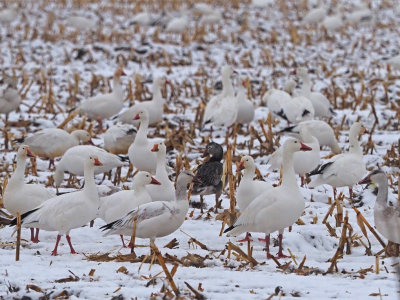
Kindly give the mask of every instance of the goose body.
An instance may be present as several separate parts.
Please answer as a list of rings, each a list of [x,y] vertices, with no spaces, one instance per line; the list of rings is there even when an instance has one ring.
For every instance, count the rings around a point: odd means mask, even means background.
[[[134,141],[131,145],[128,150],[128,154],[130,162],[139,170],[146,171],[155,174],[156,170],[156,162],[157,162],[155,154],[151,151],[152,145],[148,139],[147,135],[148,131],[149,116],[147,110],[140,110],[137,114],[134,119],[136,120],[140,120],[140,126]]]
[[[113,154],[127,154],[128,150],[130,146],[133,142],[135,138],[137,131],[135,126],[128,124],[120,124],[112,126],[105,132],[104,137],[104,149]]]
[[[72,229],[80,227],[86,224],[96,218],[99,204],[99,200],[96,187],[94,180],[94,166],[102,164],[97,158],[90,156],[84,161],[85,184],[84,188],[79,191],[65,194],[51,198],[39,206],[23,214],[21,218],[22,227],[33,227],[49,231],[58,231],[56,245],[51,255],[57,255],[57,247],[62,235],[66,234],[69,245],[72,253],[76,253],[72,246],[69,234]]]
[[[313,136],[312,136],[307,127],[302,127],[300,130],[301,141],[308,146],[312,148],[312,150],[306,152],[300,151],[293,153],[293,164],[295,173],[302,177],[313,170],[319,165],[320,159],[320,148],[318,140]],[[272,154],[269,160],[270,165],[271,165],[270,169],[280,169],[282,164],[283,156],[283,146],[282,146]]]
[[[96,25],[96,22],[93,20],[89,18],[80,16],[71,16],[66,19],[66,24],[80,31],[85,31],[93,29],[95,29]]]
[[[297,73],[299,77],[303,82],[300,94],[310,100],[314,109],[316,117],[331,117],[334,113],[333,108],[330,103],[326,96],[319,92],[311,92],[311,82],[306,68],[301,67],[297,69]]]
[[[370,173],[370,174],[358,183],[362,184],[366,184],[375,183],[378,185],[378,193],[376,198],[376,202],[374,206],[374,220],[375,226],[380,234],[390,241],[395,243],[400,244],[400,207],[390,206],[387,201],[388,199],[388,180],[386,175],[382,170],[378,170]]]
[[[221,93],[212,97],[206,106],[204,114],[204,123],[211,123],[216,126],[223,126],[228,127],[232,125],[236,120],[238,112],[238,101],[234,94],[234,91],[231,79],[232,74],[234,73],[233,69],[229,66],[224,66],[222,70],[222,82],[223,88]]]
[[[162,237],[170,234],[176,231],[182,224],[188,211],[189,205],[187,198],[187,185],[192,182],[194,175],[191,171],[184,171],[178,175],[176,190],[174,199],[164,199],[167,201],[157,201],[144,204],[133,210],[122,218],[118,220],[101,227],[104,230],[108,230],[104,235],[116,234],[131,235],[134,222],[136,218],[136,237],[143,238],[149,238],[152,242],[158,237]]]
[[[119,115],[118,120],[124,123],[133,124],[138,125],[139,122],[134,120],[136,114],[143,110],[147,110],[149,117],[149,125],[153,125],[157,123],[162,120],[163,114],[164,105],[165,101],[162,97],[161,91],[161,87],[168,81],[163,77],[158,77],[154,80],[153,89],[153,98],[149,101],[145,101],[137,103]]]
[[[400,55],[397,55],[387,60],[386,63],[392,67],[392,68],[396,69],[400,69]]]
[[[24,184],[24,177],[27,157],[34,156],[27,145],[21,145],[18,150],[17,155],[17,167],[9,180],[3,195],[3,199],[4,207],[14,216],[16,216],[18,211],[21,215],[29,211],[42,204],[44,201],[53,197],[54,193],[39,184]],[[35,238],[32,234],[31,239],[33,242],[37,242],[37,237]]]
[[[334,32],[340,29],[344,24],[343,20],[343,16],[340,14],[336,14],[334,15],[330,15],[325,17],[322,22],[322,26],[329,32]]]
[[[56,166],[56,170],[54,175],[55,185],[59,187],[64,178],[64,172],[68,172],[72,174],[81,176],[84,175],[84,163],[89,156],[96,157],[103,163],[94,167],[94,174],[108,172],[114,168],[118,167],[123,165],[121,159],[117,156],[106,151],[98,147],[89,145],[79,145],[71,148],[66,151],[62,158]]]
[[[161,183],[161,185],[150,185],[146,186],[146,188],[151,197],[152,201],[162,201],[166,199],[173,199],[175,194],[175,190],[173,182],[171,182],[168,176],[166,168],[167,167],[166,162],[166,147],[165,142],[161,141],[156,143],[155,143],[151,151],[156,153],[157,163],[156,168],[155,179]]]
[[[281,185],[267,190],[253,200],[246,208],[232,226],[224,231],[229,232],[227,236],[235,236],[245,232],[264,232],[268,237],[266,239],[267,257],[270,257],[269,250],[269,234],[275,231],[279,231],[280,235],[279,239],[280,245],[278,254],[278,258],[283,257],[282,248],[282,233],[284,229],[296,222],[303,212],[305,205],[305,201],[298,187],[293,167],[293,154],[298,150],[308,151],[312,149],[296,139],[290,138],[283,144],[283,163],[282,167],[283,171]]]
[[[7,115],[18,108],[22,100],[18,92],[15,87],[9,86],[3,91],[3,92],[0,96],[0,113],[6,114]]]
[[[236,123],[241,124],[247,124],[253,121],[255,113],[254,107],[252,103],[247,97],[246,93],[247,81],[243,78],[239,87],[237,95],[236,95],[238,103],[238,110],[236,119]]]
[[[182,15],[178,17],[172,18],[167,24],[165,30],[166,32],[178,34],[182,34],[188,26],[189,24],[188,16],[187,18],[186,12],[182,12]]]
[[[350,147],[348,152],[336,155],[309,174],[311,175],[315,175],[310,182],[309,187],[315,187],[322,184],[328,184],[335,188],[346,186],[350,188],[361,180],[366,172],[365,162],[363,160],[363,153],[358,141],[358,135],[364,132],[365,128],[358,122],[354,122],[350,129],[349,136],[349,141]]]
[[[262,100],[267,106],[270,113],[276,116],[284,119],[288,121],[284,109],[285,105],[290,102],[292,98],[291,94],[295,88],[296,84],[293,80],[288,80],[285,85],[284,90],[272,89],[267,92],[263,97]]]
[[[34,153],[42,157],[48,158],[52,160],[57,157],[61,156],[70,148],[78,145],[82,142],[90,142],[91,140],[90,134],[84,130],[76,130],[71,133],[61,129],[55,128],[47,128],[37,132],[24,140],[24,143],[30,146],[30,147]]]
[[[323,7],[320,7],[312,9],[304,16],[303,21],[303,23],[308,24],[314,24],[318,23],[322,21],[326,15],[327,10]]]
[[[298,123],[302,121],[309,120],[313,119],[315,111],[311,101],[307,98],[303,96],[299,95],[294,97],[288,102],[283,105],[283,112],[286,117],[286,121],[293,123]]]
[[[113,81],[113,93],[103,94],[97,95],[88,99],[79,106],[80,110],[90,118],[99,121],[107,119],[120,112],[123,107],[123,93],[122,88],[120,82],[120,76],[125,75],[125,72],[121,69],[117,69],[114,74]]]
[[[320,120],[310,120],[304,121],[296,125],[288,127],[279,132],[285,133],[299,137],[301,127],[302,128],[306,126],[312,136],[316,137],[321,147],[322,146],[327,146],[331,148],[332,152],[336,154],[341,153],[341,149],[336,139],[335,134],[332,128],[329,124],[324,121]]]

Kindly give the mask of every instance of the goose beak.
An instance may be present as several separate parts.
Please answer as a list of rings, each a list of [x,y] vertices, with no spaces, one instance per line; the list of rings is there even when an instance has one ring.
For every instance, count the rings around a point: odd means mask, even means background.
[[[193,182],[200,184],[202,184],[202,181],[196,176],[193,177]]]
[[[301,142],[300,141],[301,146],[300,150],[303,151],[311,151],[312,149],[312,148],[306,145]]]
[[[297,70],[295,69],[291,71],[290,74],[293,75],[297,75]]]
[[[246,88],[247,86],[247,85],[246,81],[242,81],[242,86]]]
[[[93,145],[94,145],[94,144],[91,138],[88,142],[88,144]]]
[[[103,166],[103,163],[97,158],[95,158],[94,161],[94,165],[97,166]]]
[[[121,76],[127,76],[127,75],[123,69],[122,68],[120,72]]]
[[[139,120],[140,118],[139,113],[137,113],[133,120]]]
[[[364,126],[363,129],[361,131],[362,134],[369,134],[370,133]]]
[[[35,157],[35,155],[28,147],[27,149],[27,156],[30,157]]]
[[[367,176],[357,183],[360,184],[371,184],[372,182],[369,175]]]
[[[162,184],[153,177],[151,177],[151,181],[150,184],[160,185]]]
[[[153,148],[150,150],[153,152],[158,152],[159,151],[158,144],[154,144]]]
[[[238,170],[240,171],[244,169],[244,163],[242,160],[239,165]]]

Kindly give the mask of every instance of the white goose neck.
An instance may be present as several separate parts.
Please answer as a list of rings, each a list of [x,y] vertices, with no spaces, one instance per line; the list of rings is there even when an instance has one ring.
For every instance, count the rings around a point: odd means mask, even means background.
[[[85,184],[83,190],[83,191],[87,192],[91,194],[96,194],[97,196],[97,191],[94,179],[94,166],[92,162],[90,161],[86,161],[84,167],[84,174]],[[97,197],[96,197],[97,199],[99,198]]]
[[[356,155],[362,156],[363,154],[362,149],[358,140],[358,133],[354,132],[355,131],[350,131],[349,138],[349,152],[353,154],[358,154]]]
[[[224,73],[224,76],[222,78],[222,82],[223,88],[222,93],[225,95],[234,95],[234,90],[233,86],[232,81],[229,75],[225,75]]]
[[[142,142],[147,140],[147,136],[148,130],[149,121],[148,117],[142,117],[140,120],[139,130],[138,130],[136,135],[135,140]]]
[[[308,74],[306,73],[301,75],[302,81],[303,81],[301,89],[302,94],[307,95],[309,95],[311,92],[311,82]]]
[[[388,184],[387,179],[385,174],[380,174],[377,181],[378,188],[378,192],[376,200],[376,202],[380,205],[384,207],[386,207],[388,206],[387,202],[388,196]]]
[[[243,179],[247,180],[252,181],[254,176],[255,172],[256,169],[254,164],[252,165],[251,165],[246,168],[245,168],[244,172]]]
[[[26,158],[21,157],[17,156],[16,167],[16,168],[10,180],[15,181],[24,181],[24,175],[26,167]]]
[[[181,182],[177,182],[176,189],[175,193],[176,201],[187,201],[187,185]]]
[[[120,77],[118,76],[114,76],[113,81],[113,92],[116,96],[117,100],[120,100],[118,101],[123,102],[123,96],[122,87],[120,81]]]
[[[156,102],[163,103],[164,103],[162,96],[161,89],[161,88],[160,84],[155,82],[153,85],[153,98],[152,100]]]
[[[298,187],[294,170],[294,166],[293,162],[294,158],[294,153],[289,150],[284,148],[283,150],[282,165],[282,186],[288,187],[290,189],[294,189],[294,188],[298,189]]]

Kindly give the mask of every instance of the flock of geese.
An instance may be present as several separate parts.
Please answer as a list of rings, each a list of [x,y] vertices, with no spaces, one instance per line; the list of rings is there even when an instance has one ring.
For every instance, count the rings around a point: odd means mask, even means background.
[[[61,236],[65,234],[72,253],[76,253],[71,242],[70,231],[100,217],[108,224],[101,227],[106,235],[117,234],[121,236],[122,246],[126,247],[123,235],[131,236],[134,223],[137,237],[150,239],[151,243],[157,238],[173,233],[183,224],[189,208],[189,203],[187,199],[188,185],[193,182],[192,195],[200,195],[201,201],[205,195],[215,195],[215,211],[221,207],[223,164],[224,151],[220,144],[212,142],[205,146],[203,157],[210,157],[197,167],[197,172],[186,170],[177,175],[176,187],[170,179],[166,165],[166,144],[162,141],[148,139],[148,129],[162,120],[164,100],[160,91],[167,81],[162,77],[153,79],[153,100],[137,103],[123,112],[123,90],[119,79],[126,73],[119,67],[114,74],[113,92],[89,98],[79,106],[81,113],[99,122],[99,129],[103,130],[103,121],[113,118],[119,124],[109,127],[104,136],[104,149],[85,143],[91,143],[91,136],[87,131],[77,130],[70,133],[60,129],[43,129],[24,139],[16,155],[17,167],[9,180],[3,195],[4,207],[13,215],[21,214],[22,226],[31,229],[31,242],[39,242],[39,229],[58,232],[56,243],[51,255],[57,255],[58,246]],[[298,68],[295,73],[303,82],[300,91],[295,91],[292,82],[284,90],[272,89],[265,94],[262,99],[272,114],[290,125],[280,132],[292,135],[268,159],[269,168],[282,171],[282,182],[278,187],[261,180],[253,180],[257,166],[251,156],[243,156],[237,169],[245,171],[236,191],[237,203],[241,213],[237,220],[226,231],[230,237],[246,232],[246,236],[242,241],[250,241],[251,232],[264,232],[268,259],[273,256],[269,250],[270,234],[278,230],[279,248],[276,258],[284,257],[282,243],[284,229],[295,223],[305,210],[305,200],[300,191],[296,175],[300,176],[302,185],[307,185],[306,176],[311,177],[310,188],[325,184],[332,185],[335,199],[337,187],[348,187],[352,199],[352,187],[358,183],[376,182],[380,187],[375,208],[375,224],[380,233],[393,242],[400,243],[400,222],[398,211],[387,204],[388,187],[386,175],[381,171],[376,171],[363,179],[367,172],[358,136],[367,131],[360,122],[353,122],[349,132],[349,150],[343,153],[329,124],[321,119],[332,117],[335,113],[328,99],[322,94],[311,90],[311,84],[306,68]],[[246,95],[246,80],[241,77],[238,91],[233,87],[232,77],[235,73],[232,67],[227,65],[222,68],[222,91],[209,100],[204,111],[203,125],[227,128],[237,123],[247,124],[253,121],[255,108]],[[27,158],[36,155],[50,160],[49,168],[54,169],[55,158],[61,157],[54,170],[54,183],[57,188],[62,184],[65,172],[84,177],[84,187],[79,191],[57,195],[40,184],[25,184],[24,179]],[[117,154],[127,154],[130,162],[138,171],[133,180],[131,189],[100,197],[93,176],[125,165]],[[334,155],[321,164],[319,149],[324,146],[330,147]],[[16,218],[10,224],[16,226]]]

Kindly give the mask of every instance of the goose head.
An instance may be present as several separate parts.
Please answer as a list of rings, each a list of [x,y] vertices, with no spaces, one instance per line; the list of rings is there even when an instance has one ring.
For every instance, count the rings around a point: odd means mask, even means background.
[[[301,126],[299,131],[300,133],[301,140],[305,142],[305,143],[310,142],[310,143],[313,142],[313,137],[310,132],[310,131],[307,126]]]
[[[93,144],[91,140],[91,137],[89,133],[85,130],[75,130],[70,134],[77,138],[80,142],[85,143]]]
[[[33,152],[31,151],[29,146],[27,145],[21,145],[18,150],[17,154],[17,158],[26,159],[28,157],[33,157],[35,156]]]
[[[118,68],[114,73],[114,78],[120,78],[121,76],[125,76],[127,75],[122,68]]]
[[[368,185],[372,183],[377,183],[379,186],[379,184],[387,179],[385,172],[381,170],[377,170],[373,171],[360,181],[359,180],[359,184],[366,184]]]
[[[205,157],[209,155],[213,158],[219,158],[219,160],[222,159],[223,154],[223,150],[221,146],[217,143],[214,142],[210,142],[206,147],[206,148],[202,156],[203,157]]]
[[[139,111],[135,116],[133,120],[141,120],[139,121],[147,120],[149,119],[149,115],[147,110],[144,109],[144,110]]]
[[[349,138],[350,148],[359,147],[358,144],[358,137],[359,135],[364,133],[368,133],[368,132],[364,126],[359,122],[354,122],[350,129],[349,134]]]
[[[303,79],[308,78],[308,72],[307,68],[303,67],[298,67],[295,71],[296,75],[300,78]]]
[[[192,171],[188,170],[183,170],[179,175],[177,179],[177,186],[186,186],[193,182],[201,183],[201,181]]]
[[[144,171],[140,171],[134,178],[134,185],[138,185],[142,186],[150,184],[159,185],[161,185],[161,183],[154,178],[152,176],[149,172]]]
[[[225,79],[229,79],[233,74],[237,74],[237,72],[233,70],[233,68],[229,65],[225,65],[222,69],[222,77]]]
[[[153,84],[154,86],[161,87],[167,83],[168,83],[168,79],[167,81],[165,77],[156,77]]]
[[[241,159],[238,169],[240,171],[244,169],[248,169],[253,167],[255,166],[253,158],[250,156],[243,156]]]
[[[284,152],[289,153],[287,152],[293,153],[297,151],[310,151],[313,149],[303,143],[298,139],[293,138],[289,138],[288,141],[287,139],[283,145],[283,152],[286,153]]]
[[[292,95],[293,92],[296,86],[296,82],[293,80],[291,79],[286,82],[284,87],[284,91],[291,95]]]
[[[162,141],[155,143],[152,149],[150,150],[153,152],[164,152],[165,154],[166,150],[166,146],[164,142]]]
[[[103,163],[97,158],[99,157],[93,156],[89,156],[88,160],[87,162],[92,166],[103,166]]]

